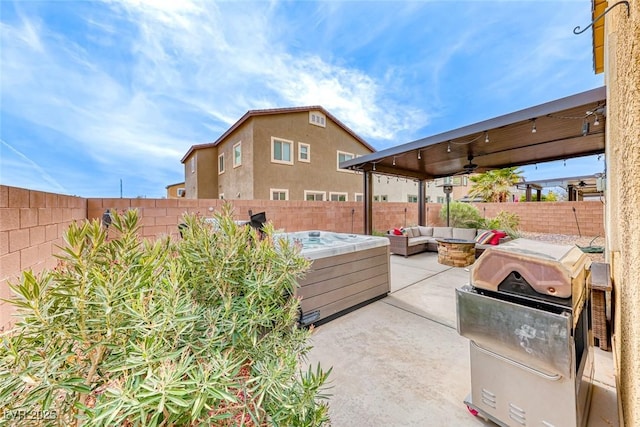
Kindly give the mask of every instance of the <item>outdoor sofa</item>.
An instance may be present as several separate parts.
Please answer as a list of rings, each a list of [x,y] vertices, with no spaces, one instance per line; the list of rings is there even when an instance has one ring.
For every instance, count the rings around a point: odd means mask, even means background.
[[[511,240],[504,232],[495,230],[489,230],[470,228],[444,227],[434,227],[416,226],[402,229],[393,229],[388,231],[386,236],[390,241],[390,252],[407,257],[414,254],[427,251],[437,252],[438,248],[437,239],[454,238],[469,241],[475,241],[476,256],[479,256],[485,249]],[[402,234],[397,234],[399,230]]]

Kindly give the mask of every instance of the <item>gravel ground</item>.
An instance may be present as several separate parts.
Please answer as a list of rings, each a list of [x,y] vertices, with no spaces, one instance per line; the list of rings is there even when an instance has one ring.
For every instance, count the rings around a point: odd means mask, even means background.
[[[582,247],[597,246],[604,247],[605,243],[604,237],[600,236],[581,236],[575,235],[553,234],[526,232],[521,232],[521,237],[529,239],[566,245],[576,245]],[[604,262],[604,253],[586,253],[591,258],[593,262]]]

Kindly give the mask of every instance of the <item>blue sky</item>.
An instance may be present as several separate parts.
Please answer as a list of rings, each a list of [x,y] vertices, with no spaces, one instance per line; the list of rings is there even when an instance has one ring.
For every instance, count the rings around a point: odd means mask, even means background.
[[[572,28],[589,24],[591,0],[541,1],[259,1],[187,1],[133,0],[111,1],[0,1],[0,5],[1,35],[0,183],[6,185],[87,197],[120,197],[120,179],[124,197],[164,197],[166,185],[182,181],[184,170],[180,160],[191,145],[214,141],[248,110],[320,104],[379,150],[601,86],[604,78],[592,72],[591,31],[575,36]],[[603,171],[604,160],[585,158],[523,168],[527,180],[591,174]]]

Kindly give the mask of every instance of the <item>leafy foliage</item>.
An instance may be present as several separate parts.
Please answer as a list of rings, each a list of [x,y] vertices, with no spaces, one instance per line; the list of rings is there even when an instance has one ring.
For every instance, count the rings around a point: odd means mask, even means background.
[[[479,228],[478,225],[482,223],[482,218],[477,208],[474,206],[467,203],[459,202],[450,202],[449,209],[449,224],[451,227],[464,228]],[[445,203],[442,207],[439,213],[439,216],[443,223],[446,224],[447,214],[447,208]]]
[[[507,202],[509,199],[511,187],[522,180],[522,172],[515,167],[501,169],[491,170],[481,174],[470,176],[470,180],[474,183],[468,195],[472,199],[480,196],[485,202]]]
[[[518,230],[520,219],[517,214],[504,211],[501,211],[496,217],[484,219],[479,228],[487,229],[491,230],[496,229],[505,231],[511,238],[516,238],[520,237],[520,233]]]
[[[310,331],[297,327],[299,301],[293,296],[297,280],[309,266],[297,247],[284,242],[274,246],[272,226],[267,225],[264,239],[249,227],[235,225],[228,205],[216,218],[216,229],[197,216],[187,216],[183,239],[177,242],[168,237],[151,242],[139,240],[137,212],[115,213],[108,233],[118,236],[109,240],[99,221],[72,224],[65,236],[67,245],[56,269],[38,276],[25,272],[20,283],[11,286],[16,296],[9,302],[19,309],[19,320],[13,329],[2,334],[0,350],[0,414],[33,413],[55,415],[41,420],[43,425],[150,426],[206,425],[229,426],[319,426],[327,421],[327,406],[322,389],[329,373],[319,367],[300,373],[299,364],[311,347],[307,343]]]

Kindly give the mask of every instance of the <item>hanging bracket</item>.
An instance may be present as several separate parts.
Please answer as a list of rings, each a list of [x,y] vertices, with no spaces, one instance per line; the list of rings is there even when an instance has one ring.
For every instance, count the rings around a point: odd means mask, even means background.
[[[631,16],[630,15],[630,9],[629,2],[625,0],[621,0],[623,1],[619,1],[608,8],[600,15],[595,18],[588,26],[581,30],[581,26],[577,26],[573,29],[574,34],[578,35],[584,32],[602,18],[610,11],[620,4],[624,4],[627,8],[627,17]]]

